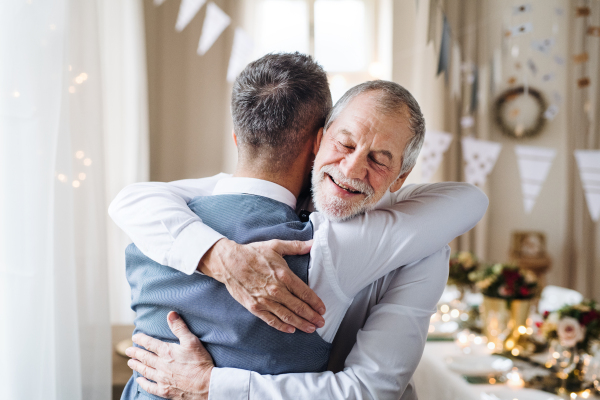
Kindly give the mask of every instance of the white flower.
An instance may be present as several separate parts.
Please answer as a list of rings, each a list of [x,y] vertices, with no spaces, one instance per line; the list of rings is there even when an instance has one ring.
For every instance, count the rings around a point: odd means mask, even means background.
[[[558,322],[557,327],[557,331],[558,337],[562,346],[568,347],[572,347],[583,340],[585,335],[585,328],[580,325],[578,320],[574,318],[570,317],[564,317]]]
[[[546,322],[556,325],[557,325],[560,319],[558,314],[557,312],[553,312],[549,314],[547,320],[546,318]]]
[[[503,269],[503,265],[499,263],[497,264],[496,264],[492,267],[493,271],[495,274],[499,274],[501,273]]]

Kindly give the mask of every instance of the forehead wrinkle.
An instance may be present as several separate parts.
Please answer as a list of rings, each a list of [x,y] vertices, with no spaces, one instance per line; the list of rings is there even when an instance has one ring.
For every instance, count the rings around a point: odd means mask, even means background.
[[[371,153],[380,154],[388,158],[389,162],[394,160],[393,153],[388,150],[383,149],[381,150],[370,150],[369,152]],[[354,136],[352,132],[346,128],[342,128],[338,130],[338,133],[348,137],[351,138]]]

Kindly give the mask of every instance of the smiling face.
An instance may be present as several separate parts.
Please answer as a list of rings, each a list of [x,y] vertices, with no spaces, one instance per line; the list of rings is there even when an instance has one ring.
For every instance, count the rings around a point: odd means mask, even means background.
[[[392,114],[380,112],[377,101],[379,95],[375,90],[357,96],[345,107],[323,135],[314,163],[312,180],[313,200],[318,211],[322,212],[329,220],[340,221],[372,209],[388,189],[395,191],[400,188],[408,173],[399,176],[402,164],[402,156],[405,148],[413,135],[410,129],[408,109]]]

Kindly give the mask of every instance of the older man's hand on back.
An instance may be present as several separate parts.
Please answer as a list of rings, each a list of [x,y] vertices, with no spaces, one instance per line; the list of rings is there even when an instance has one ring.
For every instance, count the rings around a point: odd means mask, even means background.
[[[204,400],[208,399],[211,372],[214,366],[212,359],[198,338],[190,332],[187,326],[176,312],[170,312],[167,317],[169,327],[179,340],[180,344],[163,342],[140,333],[133,336],[133,341],[150,351],[135,347],[131,347],[126,350],[126,354],[133,359],[128,361],[128,366],[143,376],[137,379],[137,383],[148,393],[169,399],[184,400]]]
[[[223,237],[202,258],[198,266],[198,270],[224,284],[231,296],[253,314],[271,326],[283,332],[292,333],[297,328],[307,333],[313,333],[316,329],[324,326],[324,320],[321,315],[325,313],[325,305],[312,289],[290,270],[282,256],[287,255],[297,255],[308,254],[313,242],[272,240],[241,245]]]

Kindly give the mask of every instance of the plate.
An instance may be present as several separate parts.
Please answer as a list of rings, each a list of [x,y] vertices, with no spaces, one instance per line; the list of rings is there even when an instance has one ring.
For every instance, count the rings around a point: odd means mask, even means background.
[[[561,398],[549,393],[543,391],[531,389],[520,389],[498,388],[498,390],[491,390],[481,393],[481,400],[562,400]]]
[[[447,359],[448,367],[455,372],[463,375],[472,376],[483,376],[496,375],[510,371],[513,366],[513,363],[510,359],[496,355],[468,355],[464,356],[455,356]]]
[[[439,321],[430,324],[430,331],[433,326],[433,331],[428,332],[428,338],[431,339],[453,338],[454,333],[459,329],[459,324],[455,321],[449,321],[447,322]]]

